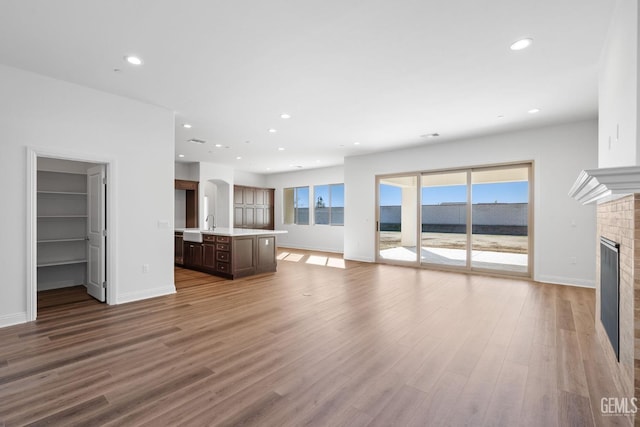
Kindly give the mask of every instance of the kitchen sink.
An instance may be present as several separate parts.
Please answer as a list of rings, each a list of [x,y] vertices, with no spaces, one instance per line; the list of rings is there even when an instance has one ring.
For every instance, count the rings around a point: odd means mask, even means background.
[[[183,240],[186,242],[192,242],[201,243],[203,240],[202,233],[198,230],[185,230],[183,233]]]

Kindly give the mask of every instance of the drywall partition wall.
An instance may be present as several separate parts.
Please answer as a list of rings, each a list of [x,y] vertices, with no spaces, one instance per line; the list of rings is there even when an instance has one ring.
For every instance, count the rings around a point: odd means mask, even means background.
[[[202,203],[206,190],[206,186],[202,183],[211,182],[217,186],[216,193],[215,212],[209,212],[215,215],[216,227],[232,227],[231,217],[233,219],[233,207],[232,203],[233,197],[234,173],[234,169],[228,166],[214,163],[202,162],[199,165],[199,181],[201,184],[199,188],[200,198],[199,208],[200,228],[206,228],[204,213],[204,203]]]
[[[177,189],[173,191],[175,195],[174,200],[174,228],[186,228],[186,190],[177,190]]]
[[[598,167],[640,166],[640,157],[638,125],[640,121],[640,109],[638,105],[640,98],[640,88],[638,84],[640,36],[638,28],[640,19],[640,9],[637,0],[618,0],[609,29],[599,68],[599,138]]]
[[[199,163],[195,162],[187,163],[189,162],[175,162],[174,166],[175,170],[175,179],[184,180],[195,181],[199,181]]]
[[[252,187],[265,188],[267,187],[266,182],[266,177],[265,175],[248,172],[243,171],[235,170],[234,175],[234,184],[237,185]]]
[[[313,225],[312,217],[309,225],[284,224],[283,217],[283,188],[306,186],[310,186],[310,198],[312,198],[313,186],[317,185],[336,184],[344,182],[344,168],[340,166],[285,173],[266,175],[266,187],[275,189],[275,229],[280,230],[287,230],[288,234],[278,235],[278,245],[283,246],[304,249],[343,253],[344,247],[345,226]],[[345,212],[350,209],[352,205],[349,199],[350,189],[345,185]]]
[[[0,138],[2,149],[0,160],[0,177],[4,203],[12,209],[1,209],[0,230],[3,237],[0,241],[1,268],[3,277],[0,287],[0,326],[27,321],[27,198],[29,192],[27,170],[28,146],[51,157],[83,158],[90,161],[109,163],[108,174],[114,197],[109,206],[110,220],[109,241],[113,248],[111,285],[114,289],[109,302],[119,303],[176,292],[173,282],[173,233],[169,225],[173,216],[174,117],[172,112],[153,106],[5,66],[0,66]],[[142,264],[149,264],[149,273],[143,273]]]
[[[595,210],[594,206],[583,206],[568,196],[569,189],[582,169],[596,167],[597,161],[597,124],[595,120],[585,121],[527,130],[452,142],[447,142],[399,151],[346,158],[344,175],[348,207],[345,212],[345,258],[373,262],[375,258],[375,175],[529,161],[534,161],[534,278],[540,281],[588,286],[594,286],[595,263],[595,233],[596,229]]]

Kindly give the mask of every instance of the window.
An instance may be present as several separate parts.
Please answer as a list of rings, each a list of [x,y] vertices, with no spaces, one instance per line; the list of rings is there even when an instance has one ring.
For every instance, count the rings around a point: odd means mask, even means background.
[[[286,188],[283,190],[284,218],[284,223],[287,224],[309,225],[309,187],[296,187],[294,188]]]
[[[330,185],[322,185],[314,187],[314,223],[322,225],[344,225],[344,184],[332,184]]]

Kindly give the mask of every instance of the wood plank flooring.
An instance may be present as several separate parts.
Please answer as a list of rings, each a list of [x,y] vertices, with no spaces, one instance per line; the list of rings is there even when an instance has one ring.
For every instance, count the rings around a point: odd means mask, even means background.
[[[276,426],[427,426],[446,425],[499,426],[632,425],[628,418],[600,416],[600,398],[617,396],[594,330],[594,290],[514,280],[344,261],[337,255],[280,249],[278,272],[231,281],[176,267],[177,294],[118,306],[99,304],[77,288],[41,293],[37,322],[0,329],[0,425],[161,426],[165,425]]]

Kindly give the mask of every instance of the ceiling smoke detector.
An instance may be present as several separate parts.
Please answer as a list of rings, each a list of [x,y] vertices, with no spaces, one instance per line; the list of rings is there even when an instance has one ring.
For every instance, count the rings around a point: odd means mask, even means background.
[[[200,139],[193,138],[188,140],[188,142],[190,142],[198,144],[204,144],[207,142],[205,141]]]

